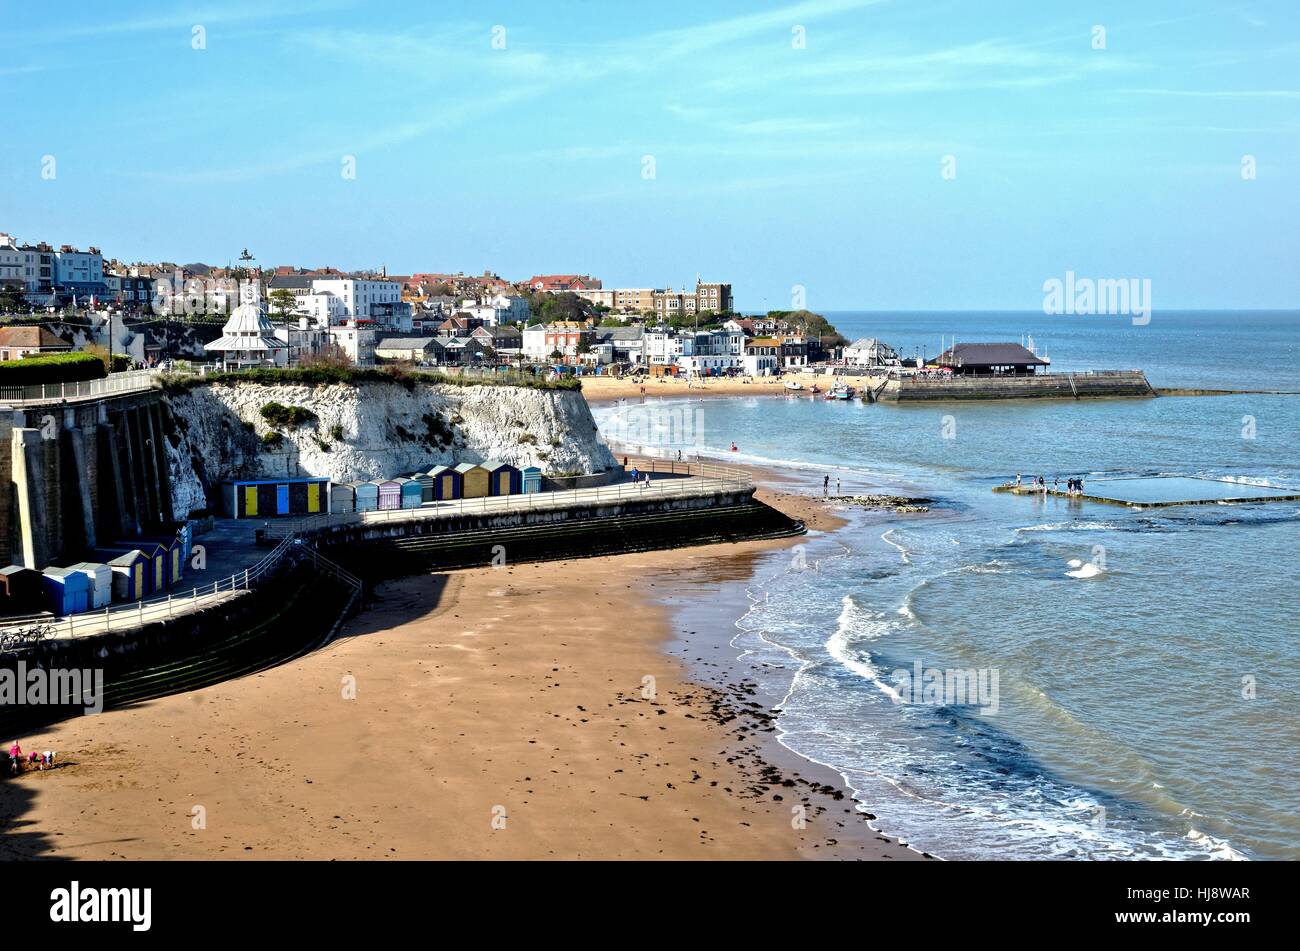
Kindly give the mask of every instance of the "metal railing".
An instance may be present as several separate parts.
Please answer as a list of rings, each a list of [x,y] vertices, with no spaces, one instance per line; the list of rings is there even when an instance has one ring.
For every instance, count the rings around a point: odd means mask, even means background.
[[[191,588],[190,594],[170,594],[59,618],[24,618],[0,623],[2,642],[22,643],[34,636],[37,640],[92,636],[190,614],[233,597],[238,592],[256,589],[278,571],[293,547],[319,568],[353,589],[346,610],[350,611],[363,594],[362,580],[316,551],[305,536],[343,526],[444,519],[469,514],[509,514],[514,512],[562,509],[574,506],[633,500],[698,497],[753,488],[753,480],[746,471],[713,463],[650,459],[637,466],[640,471],[669,476],[648,482],[622,483],[597,487],[423,503],[419,508],[325,514],[294,520],[277,520],[270,525],[270,536],[279,539],[273,550],[251,566],[220,580]]]
[[[253,565],[228,577],[192,589],[188,595],[172,593],[131,603],[111,605],[104,608],[59,618],[44,618],[38,624],[44,639],[81,637],[141,626],[153,622],[197,612],[209,606],[229,599],[235,592],[255,589],[278,568],[295,540],[291,537],[284,539],[268,554]],[[16,633],[22,628],[34,626],[31,618],[0,625],[0,630]]]
[[[744,470],[703,462],[649,460],[649,470],[642,464],[638,471],[670,476],[643,482],[622,482],[604,486],[425,502],[418,507],[321,514],[291,521],[279,520],[269,524],[270,537],[287,538],[350,526],[445,519],[466,515],[486,515],[561,509],[575,506],[635,500],[700,497],[730,491],[743,491],[753,487],[752,477]]]
[[[6,404],[43,403],[97,397],[151,389],[159,372],[154,370],[134,370],[110,374],[99,379],[85,381],[0,387],[0,401]]]

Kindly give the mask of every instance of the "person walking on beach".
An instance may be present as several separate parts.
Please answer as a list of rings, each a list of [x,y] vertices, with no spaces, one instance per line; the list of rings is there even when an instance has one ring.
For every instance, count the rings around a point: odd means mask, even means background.
[[[1021,473],[1017,472],[1015,479],[1015,486],[1019,488],[1022,484],[1022,480]]]
[[[637,466],[633,466],[631,470],[631,479],[634,484],[638,481],[638,476],[639,474]]]
[[[828,493],[829,487],[829,473],[824,476],[823,486],[824,494]]]

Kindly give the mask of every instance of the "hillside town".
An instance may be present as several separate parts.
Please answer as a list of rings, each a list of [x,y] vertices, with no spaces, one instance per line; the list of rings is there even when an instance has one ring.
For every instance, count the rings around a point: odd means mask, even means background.
[[[204,354],[175,352],[164,342],[139,353],[135,362],[150,366],[188,358],[221,365],[225,369],[298,365],[330,359],[361,367],[398,362],[424,367],[549,366],[559,373],[640,373],[683,377],[774,376],[845,355],[845,342],[822,317],[802,311],[747,317],[736,312],[731,283],[696,280],[694,287],[606,288],[600,279],[587,274],[541,274],[511,282],[492,272],[388,274],[386,269],[346,272],[333,268],[259,267],[245,249],[236,265],[125,263],[94,248],[25,243],[0,232],[0,310],[9,325],[77,319],[89,326],[85,339],[112,351],[140,325],[173,321],[199,328]],[[76,348],[53,333],[13,327],[5,332],[31,354]],[[886,348],[871,359],[896,356]]]

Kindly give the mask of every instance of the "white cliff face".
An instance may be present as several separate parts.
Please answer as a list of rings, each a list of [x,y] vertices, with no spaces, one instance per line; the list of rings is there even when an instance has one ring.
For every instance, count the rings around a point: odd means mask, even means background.
[[[615,464],[580,392],[501,386],[462,386],[366,382],[361,384],[269,385],[251,383],[204,385],[167,397],[175,425],[167,440],[174,511],[180,515],[211,506],[208,489],[216,490],[225,479],[324,476],[336,481],[372,480],[426,471],[436,465],[495,460],[518,466],[538,466],[548,474],[598,473]],[[260,412],[269,402],[306,409],[316,417],[294,426],[274,426]],[[273,431],[282,434],[278,445],[265,443],[262,436]]]

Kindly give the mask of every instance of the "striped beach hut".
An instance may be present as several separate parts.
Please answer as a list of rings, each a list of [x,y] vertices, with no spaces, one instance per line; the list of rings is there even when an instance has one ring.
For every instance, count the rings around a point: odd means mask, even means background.
[[[90,579],[82,572],[67,568],[51,567],[44,570],[42,579],[48,607],[56,615],[63,616],[82,613],[90,609]]]
[[[378,499],[379,485],[375,482],[360,481],[347,484],[354,490],[355,510],[357,513],[375,511],[378,507]]]
[[[430,470],[429,474],[434,482],[434,501],[441,501],[454,500],[462,497],[463,487],[463,481],[459,472],[455,468],[444,465],[439,465]]]
[[[542,491],[542,471],[540,467],[532,466],[521,468],[521,489],[523,493],[536,493]]]
[[[378,482],[378,509],[382,511],[399,509],[401,505],[401,482],[396,479],[388,479]]]
[[[408,477],[400,477],[396,480],[400,485],[400,507],[406,509],[419,508],[423,502],[423,486],[418,480]]]
[[[462,498],[473,498],[484,497],[489,494],[488,473],[481,465],[470,463],[462,463],[454,467],[462,479]]]
[[[488,472],[489,495],[496,496],[519,494],[522,490],[520,470],[512,465],[498,461],[488,461],[483,464],[483,468]]]
[[[132,549],[121,553],[107,552],[100,552],[98,557],[104,557],[112,573],[112,586],[113,600],[119,602],[139,601],[145,596],[147,576],[150,572],[149,558],[139,549]]]
[[[354,486],[350,483],[332,484],[330,495],[331,499],[330,506],[332,512],[339,513],[352,513],[356,511],[356,498]]]
[[[109,565],[96,562],[82,562],[68,566],[69,570],[81,572],[87,576],[90,581],[90,609],[97,609],[105,607],[111,603],[113,592],[113,573]]]
[[[0,569],[0,613],[7,615],[15,615],[28,614],[43,610],[45,606],[44,586],[41,573],[27,567],[16,565],[10,565]]]
[[[425,472],[414,472],[406,477],[420,484],[421,503],[430,502],[435,501],[434,494],[434,480],[432,474]]]

